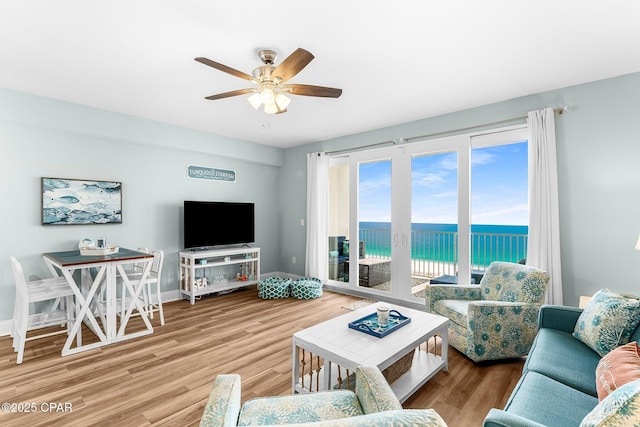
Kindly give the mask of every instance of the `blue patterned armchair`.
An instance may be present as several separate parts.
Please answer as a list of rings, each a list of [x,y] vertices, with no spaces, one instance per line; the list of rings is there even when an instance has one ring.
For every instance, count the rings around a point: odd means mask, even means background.
[[[538,329],[537,320],[540,307],[544,301],[550,275],[543,270],[519,264],[504,262],[493,262],[486,271],[479,285],[428,285],[426,295],[427,311],[449,318],[448,327],[448,343],[475,362],[519,357],[527,355]]]
[[[335,427],[350,426],[374,427],[379,426],[447,426],[441,418],[433,409],[413,410],[404,410],[382,374],[377,367],[361,367],[356,370],[356,380],[355,393],[350,390],[337,390],[314,393],[250,399],[241,407],[240,377],[234,374],[220,375],[216,378],[199,426],[216,427],[282,425]]]

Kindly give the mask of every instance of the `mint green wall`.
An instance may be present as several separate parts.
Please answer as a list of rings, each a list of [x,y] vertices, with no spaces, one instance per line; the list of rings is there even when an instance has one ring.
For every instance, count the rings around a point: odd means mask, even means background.
[[[46,269],[41,257],[42,252],[75,249],[80,238],[105,236],[108,243],[132,248],[145,247],[162,249],[166,252],[162,291],[178,290],[178,253],[182,248],[182,202],[187,199],[198,200],[246,201],[256,203],[256,245],[262,247],[262,272],[279,270],[280,211],[278,181],[279,169],[283,162],[282,150],[119,114],[8,90],[0,90],[0,192],[2,199],[0,213],[0,295],[0,321],[12,318],[14,285],[8,256],[16,255],[30,277],[45,275]],[[123,181],[123,225],[62,226],[40,226],[40,180],[41,176]],[[188,164],[236,170],[237,182],[232,183],[186,178],[186,168]]]
[[[0,294],[0,321],[11,318],[14,291],[8,255],[16,255],[32,275],[45,274],[41,252],[72,249],[82,237],[105,236],[110,243],[132,247],[142,246],[163,248],[168,254],[162,290],[177,290],[177,253],[181,248],[181,204],[184,199],[255,201],[257,243],[262,249],[262,272],[280,271],[304,275],[306,226],[300,226],[300,219],[306,219],[306,152],[344,149],[397,138],[429,134],[525,115],[528,110],[569,105],[569,112],[556,119],[558,147],[564,294],[566,304],[577,305],[579,295],[589,295],[604,286],[619,292],[637,293],[640,270],[640,252],[633,249],[640,230],[640,115],[640,73],[611,79],[547,92],[436,117],[283,150],[18,92],[0,89],[0,173],[2,202],[0,212]],[[124,223],[120,225],[47,227],[40,226],[40,176],[117,180],[123,182]],[[187,163],[236,170],[238,180],[234,184],[185,178]]]
[[[640,229],[640,74],[636,74],[570,87],[386,128],[307,145],[286,150],[280,181],[282,203],[288,207],[281,217],[282,231],[298,224],[293,233],[282,232],[281,268],[297,274],[304,274],[305,231],[299,228],[299,219],[305,217],[306,201],[306,174],[306,152],[329,151],[355,147],[394,139],[400,137],[411,137],[462,128],[526,115],[527,111],[548,107],[569,106],[567,113],[556,118],[559,175],[560,213],[564,301],[567,305],[578,305],[579,295],[590,295],[600,288],[607,287],[614,291],[640,294],[640,252],[633,249]],[[292,256],[296,256],[298,262],[294,266],[290,261]]]

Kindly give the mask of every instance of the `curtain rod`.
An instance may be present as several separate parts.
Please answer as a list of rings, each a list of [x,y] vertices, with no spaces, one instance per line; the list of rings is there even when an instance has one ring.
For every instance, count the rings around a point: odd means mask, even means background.
[[[506,119],[457,129],[445,131],[437,132],[429,134],[404,138],[394,138],[394,139],[353,148],[331,151],[327,152],[327,154],[334,154],[346,152],[353,152],[365,149],[392,144],[394,145],[411,142],[415,140],[420,140],[440,136],[474,130],[482,127],[498,125],[527,119],[527,115]],[[567,110],[567,105],[553,110],[555,115],[563,115]]]

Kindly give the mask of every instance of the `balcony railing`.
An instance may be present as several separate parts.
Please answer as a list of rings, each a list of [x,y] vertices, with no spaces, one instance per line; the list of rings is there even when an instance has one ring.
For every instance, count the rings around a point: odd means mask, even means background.
[[[411,230],[411,275],[431,278],[443,275],[457,275],[458,253],[458,233],[454,232],[423,230]],[[490,233],[471,232],[471,269],[478,270],[484,270],[492,261],[501,261],[518,262],[526,257],[528,235],[524,234]],[[391,259],[392,241],[391,230],[376,228],[361,228],[359,239],[365,242],[365,253],[367,258],[374,258]]]

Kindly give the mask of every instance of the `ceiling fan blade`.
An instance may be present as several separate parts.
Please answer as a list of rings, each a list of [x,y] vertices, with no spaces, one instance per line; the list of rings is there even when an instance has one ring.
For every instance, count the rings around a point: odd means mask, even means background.
[[[241,89],[233,91],[222,93],[205,97],[205,99],[210,100],[214,100],[221,99],[229,97],[241,95],[251,93],[255,90],[251,88],[247,88],[245,89]]]
[[[275,68],[272,73],[272,76],[278,77],[282,79],[282,82],[286,82],[297,74],[313,60],[314,56],[309,52],[302,48],[298,48]]]
[[[290,89],[290,93],[296,95],[336,98],[340,97],[342,93],[342,89],[310,85],[300,84],[291,84],[286,86],[286,88]]]
[[[210,66],[219,70],[240,78],[251,81],[253,77],[243,72],[239,71],[235,69],[219,63],[203,57],[196,57],[195,60],[206,65]]]

